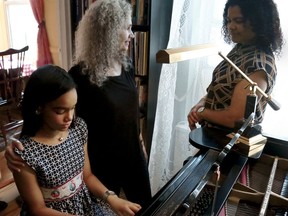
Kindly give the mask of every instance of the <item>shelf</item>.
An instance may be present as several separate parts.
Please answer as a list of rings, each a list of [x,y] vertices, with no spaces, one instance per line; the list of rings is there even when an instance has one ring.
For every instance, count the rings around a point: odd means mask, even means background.
[[[149,31],[149,25],[133,25],[132,28],[133,33],[135,31]]]

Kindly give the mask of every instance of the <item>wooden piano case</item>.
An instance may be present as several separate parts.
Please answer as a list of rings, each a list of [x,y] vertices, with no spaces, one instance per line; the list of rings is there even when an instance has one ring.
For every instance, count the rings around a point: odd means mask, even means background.
[[[288,160],[284,158],[280,158],[266,154],[263,154],[258,160],[250,161],[247,167],[246,176],[247,174],[247,181],[241,184],[239,182],[235,184],[229,196],[225,206],[226,211],[227,215],[261,215],[260,211],[264,204],[265,200],[264,198],[266,197],[267,206],[266,210],[262,209],[265,215],[288,215]],[[275,168],[275,172],[273,176],[273,168],[273,163],[276,163]],[[267,194],[271,188],[271,193],[267,195]]]

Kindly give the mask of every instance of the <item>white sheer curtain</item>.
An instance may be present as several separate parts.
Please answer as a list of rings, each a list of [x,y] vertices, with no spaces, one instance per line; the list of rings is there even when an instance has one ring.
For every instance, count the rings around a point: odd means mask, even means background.
[[[182,166],[184,160],[189,156],[193,156],[198,150],[189,144],[189,129],[187,121],[187,115],[192,106],[206,93],[206,88],[210,82],[213,69],[223,59],[217,55],[213,56],[201,57],[184,62],[169,64],[163,64],[160,77],[158,93],[158,97],[154,129],[150,154],[149,168],[152,191],[153,195],[171,179]],[[197,44],[216,43],[219,45],[219,50],[225,54],[232,48],[225,44],[221,35],[222,15],[226,0],[203,0],[199,1],[193,0],[174,0],[169,42],[167,48],[173,48],[189,46]],[[276,0],[280,8],[280,2],[283,6],[285,0]],[[288,17],[281,19],[283,27],[285,20],[287,25]],[[282,70],[282,75],[286,76],[286,83],[288,73]],[[267,110],[266,117],[275,111]],[[282,106],[281,110],[288,109]],[[280,60],[284,61],[284,56]],[[281,90],[282,84],[279,84]]]
[[[277,58],[277,71],[278,71],[276,83],[272,93],[272,97],[280,103],[281,107],[279,111],[275,111],[268,105],[263,122],[262,127],[263,125],[263,135],[269,136],[288,141],[288,134],[287,130],[288,116],[287,114],[288,110],[288,102],[287,98],[288,88],[288,32],[288,15],[287,11],[288,5],[288,0],[274,0],[276,3],[278,8],[282,30],[284,35],[283,37],[285,42],[280,58]]]

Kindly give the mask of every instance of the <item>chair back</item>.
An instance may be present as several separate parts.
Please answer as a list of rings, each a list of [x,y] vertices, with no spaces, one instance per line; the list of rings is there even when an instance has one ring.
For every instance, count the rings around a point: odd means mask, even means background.
[[[21,49],[16,49],[10,48],[4,51],[0,52],[0,96],[2,100],[6,100],[14,102],[17,104],[21,101],[23,92],[23,81],[22,76],[24,64],[25,57],[25,53],[29,48],[29,46],[26,46]]]
[[[12,137],[19,140],[23,124],[23,120],[15,120],[13,121],[5,124],[1,124],[0,127],[0,140],[3,139],[4,143],[4,147],[6,147],[8,145],[10,137]]]

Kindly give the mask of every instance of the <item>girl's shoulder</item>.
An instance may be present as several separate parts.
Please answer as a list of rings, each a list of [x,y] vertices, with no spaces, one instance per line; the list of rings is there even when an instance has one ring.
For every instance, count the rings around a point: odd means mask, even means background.
[[[86,123],[82,118],[77,116],[76,118],[75,116],[74,123],[76,128],[83,128],[81,127],[87,128],[87,124]]]
[[[75,136],[79,137],[83,142],[84,143],[88,142],[87,141],[88,133],[87,125],[85,121],[80,117],[75,117],[74,122],[74,128],[73,126],[70,130],[71,134],[73,134]]]
[[[29,147],[30,146],[35,145],[36,142],[29,136],[25,135],[24,135],[20,138],[19,139],[19,140],[22,144],[24,147],[25,148]]]

